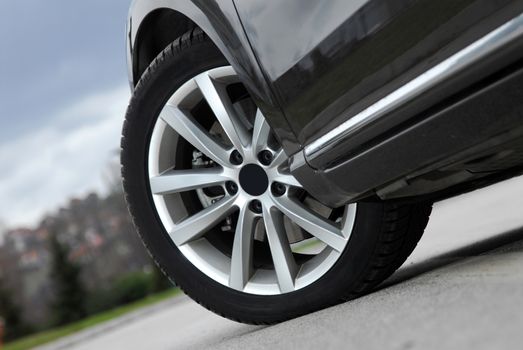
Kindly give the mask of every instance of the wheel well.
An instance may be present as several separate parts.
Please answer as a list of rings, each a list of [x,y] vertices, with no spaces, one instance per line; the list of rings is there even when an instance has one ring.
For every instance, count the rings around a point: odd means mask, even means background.
[[[170,9],[162,8],[164,9],[158,9],[148,14],[141,24],[135,40],[135,47],[133,51],[133,82],[135,86],[146,69],[158,54],[177,38],[193,28],[198,27],[194,22],[180,12]]]

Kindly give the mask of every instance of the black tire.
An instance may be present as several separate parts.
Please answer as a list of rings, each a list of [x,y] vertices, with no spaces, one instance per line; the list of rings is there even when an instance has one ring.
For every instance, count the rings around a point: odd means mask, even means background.
[[[430,203],[408,204],[377,202],[359,203],[353,232],[345,250],[332,268],[317,281],[306,287],[290,293],[270,296],[248,294],[231,289],[210,279],[188,261],[171,240],[161,224],[153,206],[148,184],[146,161],[149,139],[155,122],[162,107],[175,90],[186,81],[202,71],[228,64],[224,58],[206,35],[200,29],[194,29],[172,43],[158,56],[146,71],[138,83],[126,115],[121,143],[122,151],[121,159],[123,180],[128,206],[138,232],[146,246],[164,273],[173,280],[193,299],[210,310],[230,319],[250,324],[271,324],[299,316],[337,303],[357,297],[370,291],[397,269],[411,253],[420,238],[427,223],[432,207]]]

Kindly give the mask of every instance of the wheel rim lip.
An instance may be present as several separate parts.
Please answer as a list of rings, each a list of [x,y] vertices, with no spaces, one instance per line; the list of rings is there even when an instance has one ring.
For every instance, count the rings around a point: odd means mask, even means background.
[[[232,288],[229,284],[231,264],[231,258],[225,255],[204,238],[180,245],[174,243],[187,260],[203,273],[212,279],[228,288]],[[163,158],[169,158],[166,154],[169,145],[176,144],[179,136],[166,122],[159,117],[155,124],[151,135],[147,157],[147,168],[149,178],[160,174],[161,162]],[[305,263],[301,265],[294,281],[294,291],[301,289],[315,282],[328,272],[336,262],[342,253],[328,247]],[[154,207],[164,230],[168,233],[179,219],[175,216],[183,216],[183,204],[179,194],[172,195],[172,199],[166,196],[154,194],[149,183],[149,187],[153,200]],[[245,293],[259,295],[277,295],[282,294],[275,270],[257,269],[241,291]],[[168,106],[178,103],[194,92],[195,87],[194,78],[185,83],[173,93],[162,110]],[[346,207],[344,215],[347,245],[353,228],[356,214],[356,204],[351,204]],[[230,66],[226,66],[213,69],[203,73],[219,78],[229,79],[238,78]],[[244,201],[258,199],[262,201],[270,199],[271,169],[267,173],[269,180],[268,189],[260,196],[236,195]],[[252,163],[260,166],[265,169],[270,168],[259,164],[255,151],[244,148],[244,166]],[[235,177],[239,183],[239,167]]]

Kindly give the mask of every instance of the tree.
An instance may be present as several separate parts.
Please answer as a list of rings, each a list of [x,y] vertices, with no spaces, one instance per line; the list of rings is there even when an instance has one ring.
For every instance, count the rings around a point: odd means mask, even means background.
[[[10,341],[17,338],[29,333],[30,329],[22,320],[20,316],[21,315],[20,308],[13,301],[12,295],[8,290],[3,287],[3,283],[4,282],[0,281],[0,315],[3,319],[5,326],[4,340]]]
[[[72,322],[80,319],[86,316],[85,298],[86,294],[80,278],[80,274],[81,270],[79,265],[75,264],[69,260],[69,248],[65,245],[59,242],[56,235],[51,235],[50,242],[50,251],[52,259],[50,275],[54,292],[54,298],[51,305],[53,320],[56,325],[60,325]]]

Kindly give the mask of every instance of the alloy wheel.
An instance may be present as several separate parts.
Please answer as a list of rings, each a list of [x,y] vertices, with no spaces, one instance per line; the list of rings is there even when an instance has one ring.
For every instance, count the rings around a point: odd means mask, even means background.
[[[231,66],[225,66],[203,72],[188,81],[175,91],[160,113],[151,135],[148,156],[149,185],[155,208],[162,225],[176,246],[189,261],[208,277],[230,288],[250,294],[273,295],[291,292],[304,287],[318,280],[332,267],[347,245],[355,221],[356,203],[342,208],[327,208],[310,197],[288,170],[288,157],[276,141],[260,109],[255,109],[249,116],[230,95],[241,82]],[[191,167],[179,166],[180,137],[191,145]],[[212,113],[214,120],[211,126],[203,126],[194,107],[203,103]],[[189,210],[183,193],[195,192],[201,207],[196,211]],[[208,237],[208,233],[218,226],[228,247],[224,248]],[[256,246],[268,246],[271,263],[260,263]]]

